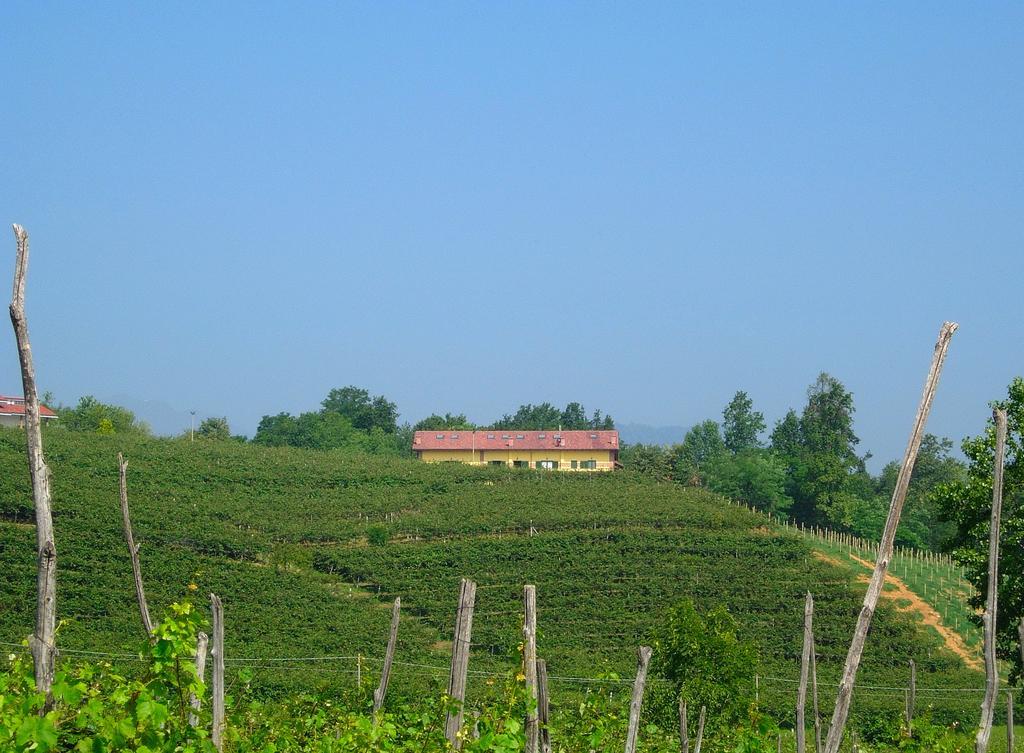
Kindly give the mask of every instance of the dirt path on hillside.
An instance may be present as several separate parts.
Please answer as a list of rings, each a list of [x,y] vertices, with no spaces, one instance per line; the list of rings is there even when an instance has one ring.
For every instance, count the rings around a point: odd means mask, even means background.
[[[899,602],[895,605],[899,612],[916,614],[924,625],[934,628],[943,640],[945,647],[961,658],[968,667],[980,671],[984,669],[979,657],[970,650],[960,635],[943,624],[941,616],[933,607],[914,592],[900,578],[888,573],[885,580],[887,588],[883,589],[882,597]],[[851,559],[872,572],[875,564],[851,554]],[[858,582],[869,583],[870,577],[866,575],[858,575]],[[823,558],[835,564],[840,564],[833,558],[823,554]]]

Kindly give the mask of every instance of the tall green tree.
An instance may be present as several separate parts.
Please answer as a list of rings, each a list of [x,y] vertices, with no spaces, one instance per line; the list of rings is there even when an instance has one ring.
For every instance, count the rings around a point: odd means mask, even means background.
[[[506,414],[491,425],[496,429],[515,430],[573,430],[602,429],[607,430],[614,429],[614,421],[611,416],[602,415],[601,410],[596,410],[589,420],[583,405],[577,402],[570,402],[561,410],[552,404],[545,402],[537,405],[529,404],[520,405],[515,414]]]
[[[708,488],[731,499],[736,500],[773,514],[787,514],[793,502],[786,492],[786,468],[782,460],[769,450],[750,448],[737,453],[722,453],[711,459],[704,471]]]
[[[737,391],[733,398],[723,411],[723,420],[722,425],[724,445],[731,453],[737,453],[761,446],[760,435],[766,428],[763,414],[753,410],[753,403],[745,391]]]
[[[897,537],[897,543],[935,551],[941,550],[954,534],[954,527],[951,522],[942,518],[942,511],[934,502],[932,494],[940,486],[967,479],[967,470],[963,462],[952,456],[953,441],[931,434],[924,434],[908,488],[904,511]],[[879,510],[876,514],[876,530],[866,531],[861,530],[856,533],[875,539],[879,537],[895,486],[900,466],[900,462],[892,461],[885,466],[877,480],[877,494]]]
[[[655,643],[656,671],[676,685],[678,695],[686,700],[691,710],[706,706],[711,727],[728,726],[744,721],[755,698],[755,677],[758,666],[758,656],[754,644],[740,635],[739,624],[724,606],[719,606],[702,615],[689,598],[670,609],[667,624]]]
[[[1000,657],[1013,663],[1013,679],[1019,683],[1024,677],[1018,645],[1017,628],[1024,614],[1024,469],[1024,379],[1017,377],[1009,385],[1007,398],[993,402],[993,407],[1007,410],[1007,435],[1001,524],[999,604],[997,619],[997,650]],[[953,556],[965,566],[968,578],[975,587],[972,605],[981,610],[987,598],[988,553],[995,443],[995,423],[990,417],[982,434],[964,439],[961,446],[968,461],[966,477],[937,486],[929,496],[931,501],[955,527],[950,546]]]
[[[447,413],[442,416],[438,414],[433,414],[419,421],[413,427],[413,431],[425,431],[458,430],[468,431],[474,429],[475,425],[468,420],[464,414],[455,414]]]
[[[58,407],[56,411],[62,426],[71,430],[110,434],[139,434],[148,435],[151,431],[145,423],[137,419],[134,413],[128,409],[117,405],[103,403],[90,395],[82,397],[74,408]]]
[[[623,444],[620,450],[619,459],[624,469],[635,472],[661,480],[669,480],[672,475],[672,465],[671,460],[664,447],[658,445],[636,444]]]
[[[792,514],[800,521],[846,529],[852,525],[855,511],[873,494],[863,459],[856,454],[855,447],[859,441],[853,430],[853,396],[839,380],[822,372],[807,391],[807,403],[799,416],[792,410],[777,424],[771,436],[771,448],[787,469],[786,494],[793,499]]]
[[[227,417],[208,417],[202,421],[196,431],[196,435],[202,438],[221,441],[229,440],[231,436],[229,423]]]
[[[371,396],[367,390],[353,386],[331,389],[321,405],[323,412],[338,414],[348,419],[353,427],[367,432],[377,428],[386,433],[394,432],[397,427],[398,410],[396,404],[388,400],[383,396]]]
[[[693,427],[687,432],[681,445],[673,447],[672,454],[675,478],[680,482],[695,485],[704,485],[707,481],[707,474],[712,462],[726,451],[718,423],[709,419]]]
[[[570,430],[578,430],[590,428],[589,423],[584,407],[579,402],[570,402],[566,406],[562,413],[560,422],[563,429]]]

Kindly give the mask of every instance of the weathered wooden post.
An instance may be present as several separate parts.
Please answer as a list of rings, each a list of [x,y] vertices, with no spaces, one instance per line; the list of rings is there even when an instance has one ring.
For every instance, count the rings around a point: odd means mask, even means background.
[[[906,718],[908,732],[912,732],[912,725],[916,701],[916,665],[914,661],[910,659],[909,663],[910,671],[910,677],[907,695]]]
[[[446,737],[455,749],[461,749],[461,742],[458,733],[462,725],[462,720],[471,643],[473,613],[475,602],[476,583],[464,577],[461,581],[453,641],[451,667],[447,694],[454,707],[447,712],[445,732]]]
[[[996,653],[996,633],[998,606],[998,570],[1000,523],[1002,502],[1003,472],[1007,426],[1007,415],[1004,409],[996,409],[993,414],[996,428],[996,439],[993,472],[993,485],[989,549],[989,559],[986,606],[983,618],[984,655],[986,674],[986,688],[982,708],[981,719],[975,745],[976,753],[986,753],[989,744],[998,690],[998,669]]]
[[[204,632],[200,631],[197,636],[197,644],[195,662],[196,677],[205,684],[205,669],[208,647],[208,635]],[[190,704],[192,711],[189,715],[189,724],[193,727],[197,727],[199,722],[198,717],[198,713],[201,708],[201,699],[193,693],[190,693]]]
[[[1013,698],[1012,689],[1007,689],[1007,749],[1008,753],[1013,753],[1015,745],[1014,738],[1014,721]]]
[[[625,749],[625,753],[635,753],[639,727],[639,721],[648,667],[652,652],[651,647],[641,646],[638,651],[638,665],[631,698],[629,717]]]
[[[694,750],[694,753],[701,753],[702,744],[706,718],[706,707],[702,705],[699,715],[697,733]]]
[[[805,598],[804,619],[804,630],[801,660],[801,667],[796,709],[796,753],[806,753],[806,741],[805,708],[810,668],[813,639],[812,629],[813,615],[813,597],[809,591]]]
[[[822,732],[821,717],[819,711],[818,687],[816,665],[816,648],[812,630],[811,663],[812,693],[814,721],[815,743],[815,753],[821,753],[822,749]]]
[[[223,751],[225,724],[225,687],[224,664],[224,636],[223,607],[220,598],[211,593],[212,628],[213,636],[213,647],[211,652],[213,659],[212,707],[212,723],[211,740],[218,751]]]
[[[535,585],[524,585],[523,595],[524,605],[523,650],[523,671],[525,682],[527,710],[525,724],[525,753],[537,753],[539,744],[537,699],[538,701],[537,682],[536,616],[536,592]]]
[[[124,458],[122,453],[118,453],[120,504],[124,532],[129,552],[137,600],[144,629],[148,638],[152,636],[154,627],[151,620],[143,585],[139,553],[140,545],[135,542],[133,534],[129,511],[126,475],[128,463]]]
[[[51,512],[50,474],[43,451],[39,405],[33,360],[24,305],[29,248],[28,233],[19,225],[13,224],[17,250],[12,298],[9,311],[17,344],[24,394],[27,457],[32,487],[36,527],[37,563],[37,601],[34,633],[29,640],[34,666],[36,690],[47,697],[42,714],[52,706],[51,688],[53,680],[57,650],[55,644],[56,618],[56,576],[57,558]]]
[[[834,710],[825,745],[825,753],[838,753],[843,738],[858,670],[872,618],[882,591],[885,576],[893,550],[894,540],[927,419],[937,389],[939,378],[951,338],[958,327],[956,323],[946,322],[941,327],[919,407],[893,493],[889,511],[880,542],[878,555],[855,629],[840,682]]]
[[[679,719],[680,741],[680,747],[681,753],[689,753],[688,716],[687,704],[683,697],[680,695],[679,706]]]
[[[539,722],[540,748],[541,753],[551,753],[551,747],[549,721],[550,717],[548,682],[546,664],[543,659],[537,659],[538,718]]]
[[[375,722],[385,699],[395,652],[400,619],[401,602],[400,597],[396,597],[392,609],[389,637],[385,655],[380,683],[374,692],[373,701],[373,717]]]

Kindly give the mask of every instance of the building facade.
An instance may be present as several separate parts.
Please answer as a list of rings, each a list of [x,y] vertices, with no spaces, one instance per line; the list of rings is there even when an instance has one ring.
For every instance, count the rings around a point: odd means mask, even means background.
[[[619,432],[612,430],[532,431],[498,430],[468,431],[415,431],[412,448],[418,458],[425,462],[458,462],[476,465],[503,466],[565,471],[611,471],[618,465]]]
[[[24,427],[25,415],[25,402],[23,397],[0,396],[0,426],[7,427]],[[39,410],[42,423],[57,418],[56,413],[40,403]]]

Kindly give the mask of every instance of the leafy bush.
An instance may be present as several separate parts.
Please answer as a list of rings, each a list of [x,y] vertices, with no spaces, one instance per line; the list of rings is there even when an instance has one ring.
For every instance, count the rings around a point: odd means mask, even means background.
[[[709,723],[733,725],[747,718],[750,708],[754,703],[754,680],[758,665],[757,653],[752,643],[742,640],[738,635],[739,625],[724,606],[719,605],[703,615],[699,614],[692,600],[686,598],[669,612],[666,628],[656,643],[657,667],[662,675],[673,682],[679,694],[692,709],[707,708]]]

